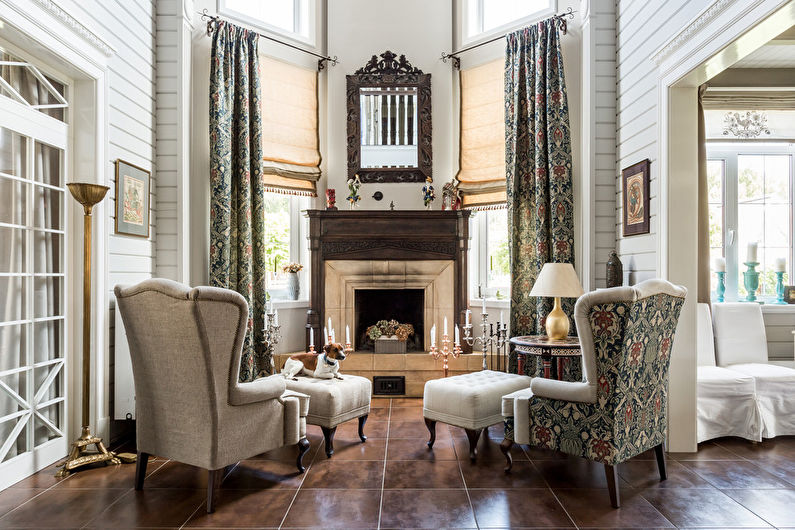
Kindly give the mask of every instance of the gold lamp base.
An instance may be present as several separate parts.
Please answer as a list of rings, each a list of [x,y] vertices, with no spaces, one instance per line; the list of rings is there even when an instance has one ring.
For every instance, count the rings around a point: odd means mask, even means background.
[[[560,297],[554,297],[554,307],[547,317],[545,326],[548,337],[552,340],[560,340],[564,339],[568,336],[570,327],[569,318],[562,309]]]

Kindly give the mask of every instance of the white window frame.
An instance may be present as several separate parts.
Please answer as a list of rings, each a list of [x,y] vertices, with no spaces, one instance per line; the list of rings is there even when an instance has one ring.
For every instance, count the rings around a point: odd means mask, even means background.
[[[462,37],[461,46],[463,47],[479,43],[494,37],[547,18],[557,13],[558,5],[558,0],[551,0],[549,7],[521,18],[488,30],[483,31],[483,4],[489,0],[461,0],[462,13],[461,20],[461,33]],[[480,31],[473,34],[468,33],[470,18],[470,4],[475,3],[475,10],[477,19],[475,22]]]
[[[311,206],[309,197],[289,196],[290,216],[289,262],[300,262],[304,267],[299,274],[300,286],[299,300],[295,301],[287,299],[286,290],[278,289],[268,290],[275,307],[281,307],[302,306],[308,304],[310,270],[309,263],[309,256],[307,240],[308,236],[308,220],[302,213]]]
[[[741,256],[744,249],[739,248],[739,240],[737,236],[738,222],[738,157],[746,155],[789,155],[790,203],[790,233],[795,235],[795,143],[715,142],[707,142],[707,160],[722,160],[724,165],[723,184],[723,253],[726,260],[726,301],[737,301],[739,297],[739,289],[742,267]],[[795,242],[790,241],[790,246],[786,284],[792,284],[793,274],[795,270]],[[775,301],[775,295],[758,296],[760,301]]]
[[[496,298],[497,288],[488,285],[489,260],[488,245],[488,210],[481,210],[473,213],[470,219],[470,234],[472,234],[472,243],[470,253],[470,299],[475,300],[481,300],[485,297],[490,305],[501,302],[508,303],[510,299],[510,284],[507,292],[502,292],[503,298]]]
[[[317,45],[317,0],[293,0],[294,6],[294,13],[293,32],[271,24],[263,20],[250,16],[228,7],[225,0],[217,0],[217,11],[220,16],[236,21],[255,28],[290,40],[296,43],[305,45],[315,49]],[[302,22],[300,4],[307,1],[307,20]],[[304,22],[306,23],[306,35],[296,31],[295,28],[301,28]]]

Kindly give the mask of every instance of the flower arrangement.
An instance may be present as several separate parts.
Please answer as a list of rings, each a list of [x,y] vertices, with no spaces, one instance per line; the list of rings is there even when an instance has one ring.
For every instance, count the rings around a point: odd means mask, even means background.
[[[303,269],[303,265],[299,263],[295,262],[293,263],[289,263],[289,264],[282,267],[283,272],[288,273],[296,273],[302,270]]]
[[[402,324],[393,319],[391,320],[380,320],[375,324],[368,327],[365,334],[373,341],[377,340],[378,338],[396,336],[401,341],[406,341],[408,337],[414,334],[414,330],[413,325],[404,323]]]
[[[434,188],[431,184],[433,180],[429,177],[426,177],[426,184],[422,187],[423,195],[423,201],[426,209],[430,209],[431,204],[434,199],[435,201],[435,193]]]
[[[357,204],[361,199],[359,192],[362,183],[358,174],[356,174],[354,178],[347,180],[347,184],[349,191],[349,195],[347,199],[350,203],[351,209],[355,208]]]

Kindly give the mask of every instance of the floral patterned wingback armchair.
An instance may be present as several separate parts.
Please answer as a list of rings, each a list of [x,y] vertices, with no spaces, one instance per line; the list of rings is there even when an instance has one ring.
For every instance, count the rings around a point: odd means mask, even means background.
[[[515,442],[556,450],[604,464],[613,507],[619,507],[617,465],[650,449],[655,450],[662,480],[666,479],[663,446],[667,429],[668,373],[675,330],[687,290],[663,280],[649,280],[632,287],[619,287],[587,293],[578,300],[575,307],[575,317],[583,354],[583,382],[572,382],[534,378],[531,384],[531,392],[513,399],[514,416],[506,415],[506,439],[503,446],[510,463],[509,445]]]

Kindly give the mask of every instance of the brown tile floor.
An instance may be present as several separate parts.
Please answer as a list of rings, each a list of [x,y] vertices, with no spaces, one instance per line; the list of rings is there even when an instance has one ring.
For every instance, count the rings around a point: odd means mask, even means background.
[[[421,419],[421,400],[378,398],[366,428],[369,440],[359,444],[355,420],[337,430],[334,458],[326,460],[319,428],[309,427],[310,450],[305,459],[308,469],[304,476],[294,472],[295,448],[285,448],[241,462],[228,473],[221,487],[216,513],[208,515],[204,511],[206,471],[156,457],[150,462],[144,492],[132,490],[134,465],[114,466],[82,471],[62,480],[54,479],[52,466],[0,493],[0,528],[309,528],[674,528],[750,528],[795,527],[795,437],[782,437],[756,445],[739,439],[724,439],[702,444],[696,454],[669,454],[667,482],[659,482],[653,454],[644,454],[620,466],[622,509],[610,508],[602,466],[562,454],[530,448],[514,448],[514,473],[502,474],[503,458],[498,447],[502,428],[495,427],[481,441],[479,462],[470,465],[464,431],[439,424],[435,449],[429,452],[424,444],[428,434]]]

